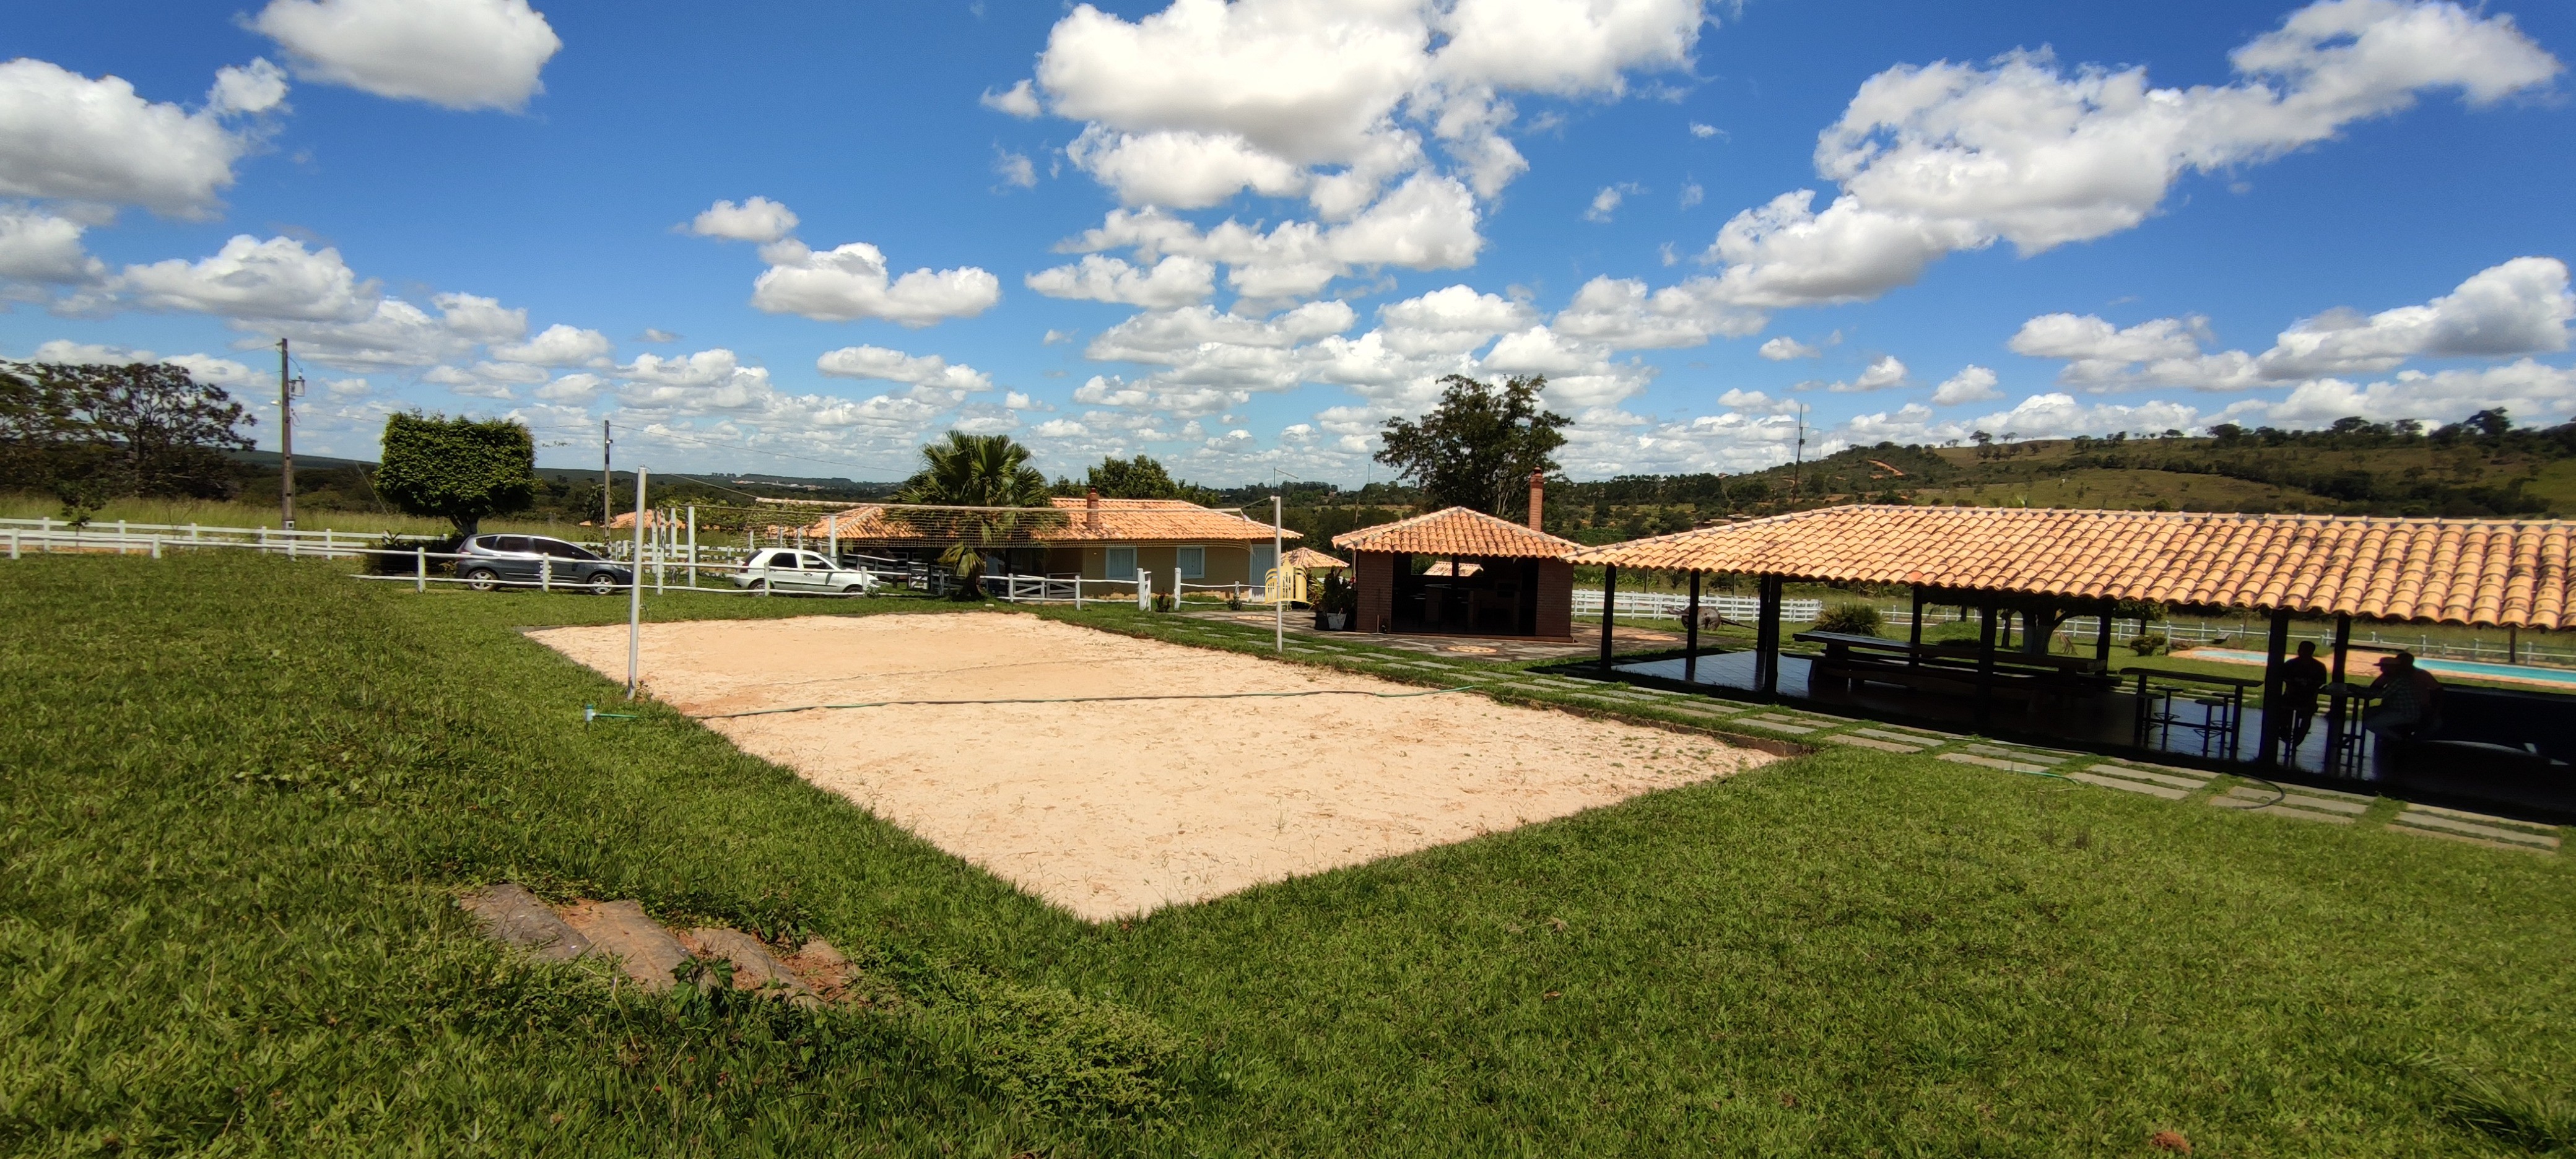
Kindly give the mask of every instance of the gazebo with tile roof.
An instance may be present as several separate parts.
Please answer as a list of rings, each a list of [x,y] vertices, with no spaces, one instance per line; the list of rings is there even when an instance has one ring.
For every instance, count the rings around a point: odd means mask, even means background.
[[[1333,545],[1353,553],[1358,627],[1382,630],[1571,640],[1572,558],[1582,546],[1531,527],[1461,507],[1454,507],[1335,536]],[[1419,556],[1448,563],[1443,575],[1431,576],[1413,566]]]
[[[2300,614],[2336,617],[2333,674],[2340,683],[2353,618],[2552,630],[2576,627],[2576,581],[2570,578],[2576,523],[2557,520],[2469,519],[1851,505],[1789,514],[1589,549],[1575,561],[1603,565],[1611,589],[1621,568],[1756,576],[1762,596],[1754,669],[1757,694],[1777,694],[1780,588],[1785,580],[1908,585],[1916,598],[1912,646],[1920,650],[1924,604],[1975,606],[1981,610],[1980,684],[1994,664],[1994,618],[1999,610],[2097,616],[2096,657],[2107,660],[2112,612],[2119,601],[2250,609],[2270,614],[2265,703],[2276,703],[2291,619]],[[2265,713],[2260,762],[2275,759],[2274,714]],[[2043,646],[2050,633],[2034,620],[2029,637]]]

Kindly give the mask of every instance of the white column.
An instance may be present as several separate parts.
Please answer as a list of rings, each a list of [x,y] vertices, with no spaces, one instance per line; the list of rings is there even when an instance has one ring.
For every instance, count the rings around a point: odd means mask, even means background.
[[[150,552],[150,557],[155,560],[162,559],[162,549],[161,538],[157,535],[149,536]]]
[[[541,557],[540,564],[540,577],[541,591],[551,593],[551,556]]]
[[[1138,607],[1140,611],[1151,611],[1151,588],[1150,573],[1141,567],[1137,570],[1136,577]]]
[[[416,561],[416,591],[425,592],[426,588],[426,558],[425,547],[416,546],[415,551]]]
[[[697,564],[697,535],[694,504],[687,507],[687,536],[688,583],[690,588],[695,589],[698,583]]]
[[[829,558],[833,568],[837,569],[839,565],[837,523],[837,513],[827,515],[827,527],[829,547]]]

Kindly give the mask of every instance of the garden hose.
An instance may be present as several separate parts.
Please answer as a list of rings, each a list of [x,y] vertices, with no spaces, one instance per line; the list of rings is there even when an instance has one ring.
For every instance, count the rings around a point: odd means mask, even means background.
[[[958,706],[981,705],[1068,704],[1111,702],[1259,698],[1285,698],[1331,695],[1350,695],[1389,699],[1411,698],[1474,690],[1478,686],[1471,684],[1416,692],[1392,693],[1345,689],[1325,689],[1273,692],[1099,696],[1085,697],[930,700],[906,700],[794,706],[714,714],[693,715],[690,719],[711,720],[823,710],[852,709],[899,706]]]
[[[629,720],[640,719],[640,714],[624,714],[598,711],[594,705],[584,704],[584,723],[588,724],[599,719],[608,719]]]

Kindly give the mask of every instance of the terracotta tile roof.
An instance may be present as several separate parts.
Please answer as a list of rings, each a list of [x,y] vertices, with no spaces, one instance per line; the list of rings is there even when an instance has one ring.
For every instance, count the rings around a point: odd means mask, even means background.
[[[1579,544],[1532,529],[1524,525],[1460,507],[1451,508],[1342,534],[1333,539],[1334,546],[1357,552],[1386,552],[1468,557],[1566,559],[1583,549]]]
[[[1340,569],[1349,567],[1347,562],[1311,548],[1301,546],[1287,552],[1282,561],[1283,566],[1293,569]]]
[[[1265,541],[1273,538],[1272,526],[1231,511],[1216,510],[1179,500],[1102,499],[1095,527],[1084,498],[1053,497],[1050,509],[1035,509],[1024,522],[1029,543],[1188,543]],[[853,507],[814,521],[801,530],[811,538],[835,534],[846,541],[936,541],[948,538],[936,508],[908,508],[877,503]],[[923,518],[904,518],[907,509],[923,512]],[[1283,533],[1289,541],[1301,538],[1296,531]]]
[[[2569,567],[2576,522],[1853,505],[1803,512],[1589,549],[1576,562],[1669,570],[1730,571],[1829,581],[1920,584],[1977,590],[2263,608],[2474,625],[2561,628],[2576,626]]]

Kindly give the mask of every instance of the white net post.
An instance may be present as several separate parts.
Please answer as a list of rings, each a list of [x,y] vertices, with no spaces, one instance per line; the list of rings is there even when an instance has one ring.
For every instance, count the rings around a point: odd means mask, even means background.
[[[688,585],[692,590],[698,586],[696,509],[694,504],[687,506],[687,542],[686,551]]]
[[[1136,574],[1136,580],[1138,607],[1139,611],[1151,611],[1151,586],[1150,573],[1140,567]]]
[[[415,546],[415,564],[416,592],[426,592],[426,556],[425,547]]]

